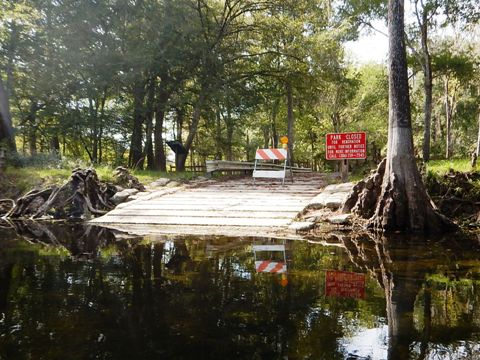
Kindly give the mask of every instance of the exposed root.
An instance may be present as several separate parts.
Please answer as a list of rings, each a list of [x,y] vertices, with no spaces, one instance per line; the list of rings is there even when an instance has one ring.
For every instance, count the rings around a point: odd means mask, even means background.
[[[47,216],[58,218],[85,218],[92,214],[97,215],[101,215],[114,208],[114,204],[109,200],[117,191],[114,185],[100,182],[94,169],[75,169],[69,181],[60,187],[54,186],[41,190],[35,189],[27,193],[16,202],[11,210],[6,214],[6,218],[28,218],[35,219]]]
[[[15,205],[15,201],[12,199],[0,199],[0,217],[3,216],[9,212]]]
[[[386,158],[379,163],[376,171],[366,179],[359,182],[355,185],[344,204],[341,210],[342,213],[349,213],[351,212],[363,218],[367,219],[373,216],[377,201],[380,195],[382,182],[385,170]]]
[[[368,178],[356,185],[342,208],[342,212],[346,213],[351,212],[358,216],[368,220],[367,227],[374,230],[379,230],[383,232],[392,232],[397,231],[415,233],[427,233],[432,234],[457,230],[458,226],[437,211],[436,207],[427,194],[419,177],[407,180],[403,184],[394,172],[385,175],[386,166],[385,158],[378,167],[376,172]]]
[[[131,188],[136,189],[140,191],[146,191],[145,187],[138,179],[138,178],[130,174],[129,170],[124,167],[120,166],[115,169],[115,171],[116,183],[121,186],[125,188]]]

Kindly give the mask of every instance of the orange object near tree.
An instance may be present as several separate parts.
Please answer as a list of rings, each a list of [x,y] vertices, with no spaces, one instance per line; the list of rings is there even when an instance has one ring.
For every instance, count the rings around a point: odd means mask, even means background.
[[[287,136],[283,136],[279,139],[281,144],[288,144],[288,143],[289,140]]]

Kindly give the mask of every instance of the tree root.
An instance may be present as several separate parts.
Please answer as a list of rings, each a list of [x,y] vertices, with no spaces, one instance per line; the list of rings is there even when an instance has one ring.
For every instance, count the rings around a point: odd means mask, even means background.
[[[15,201],[12,199],[0,199],[0,217],[3,216],[9,212],[15,205]]]
[[[136,189],[140,191],[144,191],[146,190],[144,185],[138,180],[138,178],[130,174],[129,170],[124,167],[120,166],[115,169],[115,173],[116,183],[121,186],[127,188],[131,188]]]
[[[379,230],[383,232],[393,232],[397,231],[415,233],[425,233],[432,234],[457,230],[458,226],[446,217],[438,212],[436,207],[426,192],[419,177],[414,179],[409,179],[408,184],[403,182],[392,171],[385,179],[386,163],[386,158],[379,165],[376,172],[366,179],[358,183],[353,189],[342,208],[342,212],[346,213],[351,212],[358,216],[368,220],[367,227],[374,230]]]
[[[386,165],[386,159],[383,159],[378,166],[376,171],[366,179],[360,181],[355,185],[341,209],[342,213],[353,213],[363,218],[368,219],[374,214],[376,204],[381,192],[381,187]]]
[[[84,218],[88,217],[92,214],[97,215],[102,215],[116,206],[109,200],[117,191],[115,186],[107,183],[100,182],[94,169],[74,169],[70,181],[60,187],[54,186],[40,190],[36,189],[32,190],[19,199],[8,212],[5,217],[14,219],[25,218],[37,219],[42,217],[49,216],[56,218]]]

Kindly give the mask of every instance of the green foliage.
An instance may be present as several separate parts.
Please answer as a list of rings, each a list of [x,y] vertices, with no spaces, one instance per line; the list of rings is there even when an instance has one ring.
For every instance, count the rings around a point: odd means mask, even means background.
[[[471,171],[471,164],[469,159],[463,158],[464,159],[441,160],[432,160],[427,163],[427,173],[431,173],[433,175],[438,176],[442,176],[447,173],[451,170],[462,172],[467,172]]]
[[[334,164],[324,160],[325,134],[334,131],[368,131],[369,155],[384,151],[387,139],[388,87],[385,65],[370,64],[355,66],[346,62],[343,47],[345,40],[356,38],[360,28],[385,15],[385,1],[345,1],[334,6],[328,1],[237,1],[191,0],[129,1],[121,0],[88,2],[66,1],[49,3],[28,0],[3,2],[0,14],[0,75],[8,91],[20,157],[11,159],[11,163],[20,166],[56,166],[54,159],[42,153],[60,153],[62,168],[71,166],[70,157],[81,163],[135,166],[161,170],[174,156],[165,145],[164,140],[179,140],[188,148],[187,165],[198,165],[209,159],[251,160],[257,147],[278,146],[278,138],[288,133],[287,118],[294,117],[294,157],[300,164],[319,170],[331,170]],[[449,76],[453,118],[454,155],[464,156],[472,151],[478,114],[478,63],[474,40],[454,43],[431,37],[435,68],[432,137],[433,156],[437,158],[445,153],[444,77]],[[422,141],[422,83],[413,81],[413,96],[415,144],[418,148]],[[465,15],[466,3],[459,4],[455,10],[448,1],[437,6],[450,6],[449,14]],[[292,89],[292,102],[289,110],[287,87]]]

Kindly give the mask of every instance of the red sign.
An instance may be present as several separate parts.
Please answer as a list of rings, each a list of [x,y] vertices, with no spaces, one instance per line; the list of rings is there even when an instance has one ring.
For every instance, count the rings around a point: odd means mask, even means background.
[[[365,298],[365,274],[341,271],[326,271],[326,296],[344,297],[355,298]]]
[[[351,132],[349,133],[334,133],[326,134],[326,159],[329,160],[362,159],[366,158],[366,132]]]

